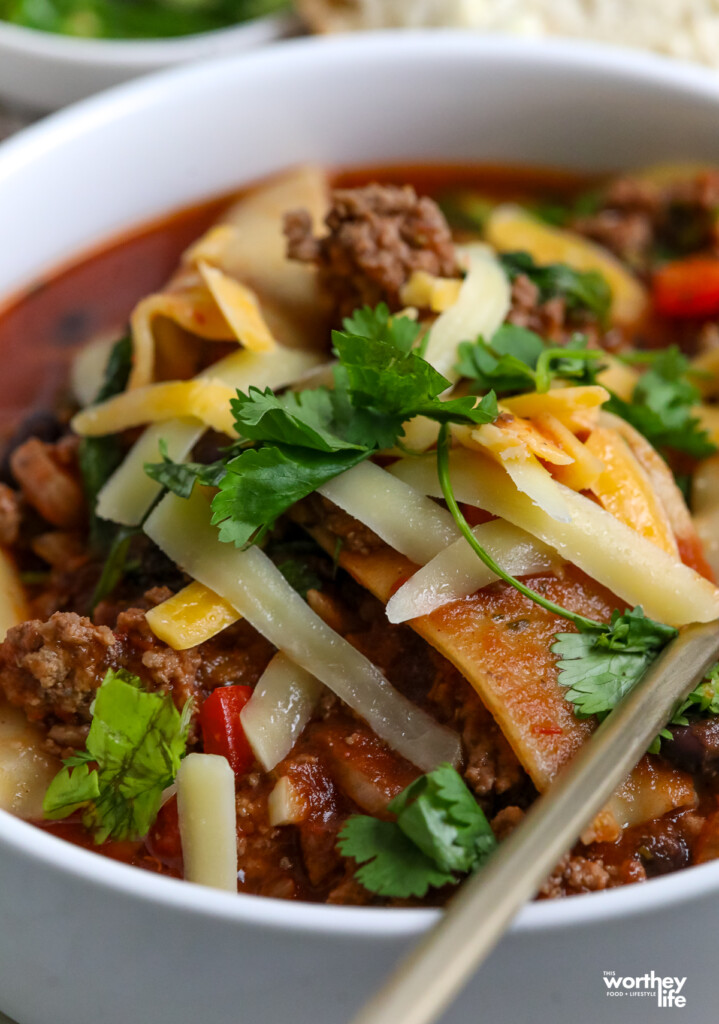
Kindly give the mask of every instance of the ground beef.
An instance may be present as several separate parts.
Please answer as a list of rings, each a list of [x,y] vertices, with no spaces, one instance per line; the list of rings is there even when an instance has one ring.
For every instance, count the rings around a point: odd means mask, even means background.
[[[557,296],[542,302],[539,289],[525,274],[519,274],[512,283],[511,296],[511,307],[506,319],[508,323],[531,330],[557,346],[566,346],[577,332],[585,335],[589,348],[604,348],[612,351],[622,347],[626,340],[614,329],[605,331],[600,323],[588,311],[568,310],[564,298]]]
[[[292,511],[293,518],[307,529],[317,526],[328,531],[341,540],[343,550],[355,553],[366,555],[385,546],[384,542],[368,527],[339,508],[330,501],[316,492],[296,505]]]
[[[719,171],[703,171],[687,179],[664,184],[658,184],[629,177],[616,178],[604,191],[599,209],[590,215],[576,218],[572,225],[574,229],[599,242],[639,269],[647,269],[655,252],[682,255],[694,252],[719,249],[719,232],[716,219],[716,210],[719,205]]]
[[[73,528],[84,522],[86,515],[84,492],[76,474],[76,439],[65,438],[54,444],[48,444],[33,436],[14,450],[10,459],[12,472],[21,489],[24,500],[48,522],[63,529]]]
[[[11,702],[22,707],[30,720],[44,720],[50,730],[57,723],[76,726],[89,722],[91,702],[108,669],[122,667],[139,677],[147,689],[170,692],[179,710],[191,696],[202,698],[217,686],[232,683],[255,684],[275,650],[247,623],[241,621],[200,646],[183,651],[175,651],[152,634],[145,615],[146,609],[169,595],[169,590],[157,589],[149,592],[138,605],[119,612],[111,624],[97,624],[73,612],[56,612],[47,621],[33,620],[12,628],[0,648],[0,685]],[[67,735],[61,732],[50,737],[56,744],[63,745]]]
[[[98,626],[72,612],[57,612],[47,621],[32,620],[11,628],[0,648],[0,684],[9,702],[22,707],[30,720],[39,720],[50,716],[63,722],[78,724],[90,721],[90,707],[96,691],[108,669],[118,664],[122,653],[121,645],[111,630],[105,626]]]
[[[413,188],[372,184],[363,188],[338,190],[333,193],[331,209],[325,220],[329,233],[319,238],[313,237],[310,215],[302,210],[291,212],[284,217],[289,258],[317,264],[322,285],[335,303],[338,316],[348,315],[357,307],[385,302],[394,310],[401,308],[400,291],[414,270],[423,270],[438,276],[456,276],[457,268],[451,233],[443,215],[434,201],[426,197],[418,197]]]
[[[602,863],[582,856],[567,854],[561,860],[555,870],[539,891],[539,896],[545,898],[556,898],[567,895],[598,891],[611,887],[611,876]]]

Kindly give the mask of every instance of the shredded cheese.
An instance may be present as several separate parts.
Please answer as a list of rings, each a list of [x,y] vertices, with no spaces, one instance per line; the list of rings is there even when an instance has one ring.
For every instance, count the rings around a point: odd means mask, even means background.
[[[97,514],[102,518],[130,526],[138,525],[142,520],[162,489],[160,485],[144,472],[144,464],[162,461],[158,442],[165,440],[171,460],[181,461],[187,456],[204,431],[204,427],[195,421],[173,419],[148,428],[139,439],[98,495]],[[282,388],[322,362],[320,354],[278,348],[269,352],[254,352],[243,349],[233,353],[201,373],[196,380],[206,380],[211,377],[233,389],[247,391],[249,386]]]
[[[200,338],[208,340],[232,340],[233,336],[231,329],[207,288],[197,283],[181,291],[168,291],[149,296],[137,305],[131,316],[131,330],[133,346],[133,361],[128,383],[128,390],[146,386],[153,381],[155,361],[155,321],[160,318],[169,320]]]
[[[363,462],[320,487],[319,493],[367,526],[393,548],[419,564],[424,564],[459,536],[459,532],[450,513],[430,498],[399,480],[373,462]]]
[[[575,433],[592,430],[597,424],[600,406],[608,401],[610,396],[606,389],[596,385],[563,388],[554,388],[545,393],[532,392],[503,400],[503,407],[517,416],[529,419],[549,414],[554,416]]]
[[[427,615],[444,605],[470,595],[499,579],[473,552],[465,538],[461,537],[415,573],[387,602],[386,611],[389,621],[395,623],[403,622],[421,615]],[[548,546],[500,519],[475,527],[472,532],[481,544],[501,567],[512,575],[523,576],[555,569],[561,562]]]
[[[671,555],[678,557],[677,546],[668,516],[647,475],[625,440],[615,430],[599,427],[590,434],[586,442],[587,449],[603,463],[604,469],[591,486],[592,492],[607,511]]]
[[[576,491],[588,490],[594,484],[604,469],[603,463],[587,449],[586,445],[578,439],[574,433],[553,415],[546,413],[536,417],[535,423],[547,436],[552,438],[571,458],[571,463],[564,465],[552,465],[552,475],[557,481]]]
[[[205,642],[239,619],[237,612],[219,596],[197,582],[193,582],[146,612],[146,619],[153,633],[174,650],[185,650]]]
[[[266,638],[302,668],[319,679],[368,722],[377,735],[425,772],[445,761],[457,764],[461,755],[460,738],[406,699],[390,685],[379,669],[317,616],[258,547],[241,550],[220,542],[217,530],[210,523],[210,508],[203,494],[196,489],[188,500],[169,493],[150,514],[145,525],[146,533],[167,555],[194,578],[224,598]]]
[[[277,345],[265,321],[255,294],[238,281],[230,277],[217,268],[204,261],[198,261],[198,269],[207,287],[235,337],[244,347],[253,351],[270,351]]]
[[[709,621],[719,616],[719,591],[713,584],[617,519],[593,501],[558,484],[571,513],[570,523],[560,523],[532,503],[526,495],[521,493],[501,467],[487,458],[466,449],[457,449],[451,453],[450,461],[453,486],[458,500],[479,507],[512,523],[552,547],[567,561],[577,566],[632,606],[641,605],[647,615],[670,625],[679,626],[695,621]],[[441,495],[436,469],[436,459],[430,455],[397,462],[389,471],[426,494]]]
[[[457,347],[461,342],[482,336],[489,339],[502,324],[510,308],[511,290],[507,276],[493,252],[486,245],[474,244],[459,249],[460,256],[465,259],[468,273],[461,284],[457,300],[440,315],[431,328],[424,358],[450,381],[458,380],[459,375],[455,369]]]
[[[181,763],[176,778],[179,823],[182,846],[185,880],[227,891],[236,892],[238,871],[234,774],[227,760],[217,755],[190,752]]]
[[[81,436],[99,436],[120,432],[143,424],[180,418],[192,418],[207,427],[229,436],[236,435],[229,401],[235,396],[235,390],[220,381],[204,379],[200,380],[166,382],[126,391],[96,405],[90,406],[75,415],[71,423],[72,429]]]
[[[288,755],[310,718],[323,687],[317,679],[279,652],[271,661],[259,680],[250,699],[240,713],[245,734],[258,760],[268,772]]]

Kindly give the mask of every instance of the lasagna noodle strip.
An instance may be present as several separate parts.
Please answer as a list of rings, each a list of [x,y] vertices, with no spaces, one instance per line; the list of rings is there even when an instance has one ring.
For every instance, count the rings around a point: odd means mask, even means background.
[[[203,494],[196,489],[189,500],[168,493],[148,518],[144,530],[153,541],[195,579],[222,597],[283,653],[326,685],[365,720],[378,736],[425,772],[445,761],[457,764],[462,751],[457,734],[439,724],[395,690],[378,669],[316,615],[257,546],[243,551],[220,541],[217,530],[210,524],[210,508]]]

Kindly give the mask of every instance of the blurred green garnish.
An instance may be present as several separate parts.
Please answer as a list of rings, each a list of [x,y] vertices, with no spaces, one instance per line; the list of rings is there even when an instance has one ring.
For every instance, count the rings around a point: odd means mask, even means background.
[[[28,28],[75,37],[106,39],[141,39],[177,37],[215,30],[281,11],[289,7],[289,0],[0,0],[0,19]]]

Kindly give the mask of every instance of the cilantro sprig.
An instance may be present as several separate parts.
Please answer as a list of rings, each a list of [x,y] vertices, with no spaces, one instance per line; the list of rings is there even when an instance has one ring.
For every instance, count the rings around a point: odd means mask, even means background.
[[[172,783],[185,752],[191,707],[189,701],[181,715],[175,707],[169,694],[144,691],[138,678],[123,670],[109,670],[98,690],[85,749],[64,760],[64,766],[51,783],[45,795],[43,807],[45,817],[52,820],[62,819],[82,809],[82,823],[93,834],[96,844],[111,839],[137,838],[147,834],[159,811],[163,790]]]
[[[493,421],[498,414],[496,398],[492,391],[479,400],[473,396],[444,400],[440,396],[452,385],[413,349],[419,327],[406,317],[392,317],[385,305],[362,309],[344,321],[344,330],[332,332],[337,363],[334,389],[320,388],[277,395],[270,389],[249,388],[231,401],[239,442],[227,451],[223,459],[210,465],[172,463],[163,451],[163,463],[145,465],[146,473],[176,493],[187,498],[196,482],[218,486],[212,505],[212,522],[219,527],[220,539],[241,547],[260,541],[282,513],[331,479],[401,439],[404,422],[419,414],[443,423],[478,425]]]
[[[443,764],[430,773],[420,777],[389,803],[388,811],[396,816],[396,821],[383,821],[367,816],[355,816],[349,819],[338,836],[338,846],[344,855],[355,859],[359,866],[355,876],[367,890],[383,896],[403,898],[424,896],[429,888],[458,883],[461,876],[480,868],[498,844],[486,817],[457,771],[450,764]]]
[[[649,748],[649,752],[657,754],[661,752],[661,743],[663,739],[672,740],[672,734],[669,727],[673,725],[678,726],[689,726],[691,722],[703,717],[719,715],[719,661],[709,671],[704,678],[675,709],[666,728],[662,729]]]
[[[474,342],[463,342],[459,345],[456,369],[462,376],[473,381],[478,390],[492,389],[498,394],[512,394],[530,391],[546,392],[555,378],[578,384],[593,384],[602,366],[600,361],[603,355],[601,350],[587,349],[587,338],[576,333],[566,347],[549,347],[538,334],[525,328],[504,323],[488,341],[481,337]]]
[[[667,449],[685,453],[695,458],[705,458],[715,453],[717,448],[694,414],[693,407],[701,400],[700,392],[692,380],[689,361],[675,345],[659,351],[628,354],[621,357],[625,362],[648,367],[640,377],[635,387],[631,401],[626,401],[613,394],[606,408],[626,420],[648,439],[653,446],[661,451]]]
[[[678,634],[676,629],[646,617],[640,607],[620,613],[615,611],[609,624],[590,619],[556,604],[501,568],[479,542],[461,511],[452,488],[449,467],[449,445],[447,427],[441,427],[437,451],[439,481],[447,505],[462,534],[479,558],[500,578],[541,607],[573,623],[577,633],[558,633],[551,649],[558,657],[559,683],[567,688],[565,696],[574,706],[577,717],[604,716],[631,690],[668,642]]]

